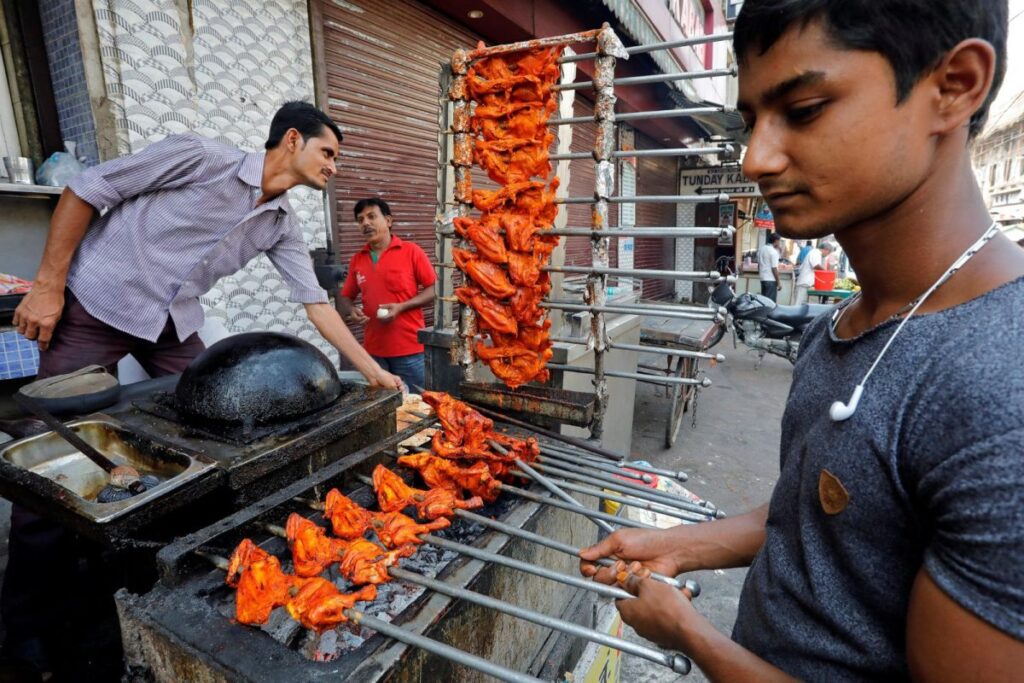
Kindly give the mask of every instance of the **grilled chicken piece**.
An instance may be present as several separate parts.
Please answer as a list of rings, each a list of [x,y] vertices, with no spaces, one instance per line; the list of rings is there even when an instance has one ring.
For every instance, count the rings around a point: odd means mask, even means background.
[[[481,258],[476,254],[467,250],[455,248],[453,252],[455,262],[459,269],[466,273],[482,290],[492,297],[502,299],[510,297],[516,293],[516,289],[509,280],[509,275],[497,265]]]
[[[320,577],[304,578],[284,573],[277,558],[270,555],[257,546],[249,539],[244,539],[235,550],[230,561],[226,579],[227,584],[236,588],[236,620],[242,624],[257,625],[266,623],[272,610],[276,607],[284,605],[294,619],[306,627],[322,631],[347,621],[342,610],[355,606],[356,602],[373,600],[376,596],[376,587],[369,584],[353,594],[343,594],[329,581]]]
[[[459,235],[472,242],[480,256],[491,263],[499,264],[507,262],[507,257],[505,243],[498,231],[496,221],[481,222],[465,217],[456,217],[453,222],[454,228]]]
[[[387,551],[369,540],[360,538],[352,541],[339,565],[339,573],[353,583],[357,585],[370,584],[379,584],[392,580],[387,571],[387,567],[396,565],[401,557],[408,557],[415,553],[415,545],[411,544],[400,545],[391,550]]]
[[[293,593],[285,605],[290,615],[305,627],[320,632],[327,630],[347,621],[344,610],[353,608],[357,602],[371,601],[376,598],[377,590],[375,585],[369,584],[352,593],[341,593],[335,585],[326,579],[319,577],[304,580]]]
[[[449,460],[428,454],[417,454],[400,457],[398,462],[418,471],[426,484],[431,488],[447,488],[458,492],[467,491],[472,495],[478,496],[488,503],[496,501],[501,489],[501,482],[494,478],[485,463],[477,462],[467,466],[461,466]]]
[[[362,537],[349,541],[329,538],[323,528],[298,514],[294,513],[288,519],[286,528],[288,541],[292,551],[296,574],[302,578],[318,575],[333,563],[338,563],[338,572],[355,585],[378,584],[391,580],[386,568],[395,565],[400,557],[409,557],[415,550],[413,546],[403,546],[389,552]]]
[[[398,511],[413,505],[421,518],[432,520],[442,517],[451,517],[454,513],[454,509],[475,509],[483,506],[483,500],[477,496],[464,500],[451,490],[442,488],[425,490],[420,490],[409,486],[396,474],[382,465],[378,465],[373,472],[373,482],[381,509],[386,512]]]
[[[333,563],[339,562],[346,552],[349,544],[346,540],[328,538],[322,527],[296,513],[291,513],[286,524],[286,537],[292,553],[295,574],[301,577],[316,576]]]
[[[520,285],[524,287],[532,287],[537,284],[541,274],[540,265],[536,256],[532,253],[514,252],[508,252],[508,259],[509,277],[516,285]]]
[[[371,526],[373,518],[373,513],[363,508],[336,489],[331,489],[325,497],[324,516],[331,521],[333,534],[340,538],[350,540],[362,537]]]
[[[476,287],[464,286],[456,289],[454,293],[459,300],[464,304],[471,307],[478,314],[481,327],[491,331],[515,335],[518,329],[518,325],[508,306],[499,303],[484,294]]]
[[[251,625],[266,623],[272,610],[276,607],[285,604],[289,596],[289,592],[296,583],[295,578],[284,573],[281,569],[279,560],[254,544],[250,539],[243,539],[230,558],[226,579],[228,585],[236,588],[236,618],[238,622]]]
[[[422,524],[399,512],[388,512],[375,515],[373,526],[379,540],[388,548],[393,548],[409,544],[421,544],[420,534],[442,529],[450,526],[450,521],[444,517]]]
[[[491,140],[477,139],[474,148],[474,161],[487,171],[488,176],[496,182],[504,184],[528,181],[534,176],[546,177],[551,171],[548,149],[553,141],[554,135],[549,132],[538,140],[519,138],[510,138]]]

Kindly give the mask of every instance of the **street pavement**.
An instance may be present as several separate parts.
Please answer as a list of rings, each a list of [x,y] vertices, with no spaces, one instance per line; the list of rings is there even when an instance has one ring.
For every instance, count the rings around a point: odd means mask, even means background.
[[[634,415],[632,456],[660,467],[687,472],[690,478],[684,485],[698,495],[712,502],[728,514],[742,513],[767,501],[778,475],[780,425],[791,380],[791,364],[783,359],[767,355],[757,369],[757,355],[741,345],[734,349],[728,336],[713,350],[726,356],[726,362],[713,367],[701,366],[714,385],[701,391],[696,404],[696,425],[692,424],[692,413],[686,413],[675,445],[670,450],[664,447],[665,427],[671,403],[663,388],[649,384],[638,384]],[[702,586],[702,594],[695,602],[697,609],[725,634],[731,634],[746,569],[732,569],[694,573]],[[707,680],[696,668],[688,676],[680,676],[661,666],[624,654],[620,680],[624,683],[702,683]],[[641,361],[654,366],[664,361],[652,356]],[[639,642],[645,642],[628,628],[627,636]]]

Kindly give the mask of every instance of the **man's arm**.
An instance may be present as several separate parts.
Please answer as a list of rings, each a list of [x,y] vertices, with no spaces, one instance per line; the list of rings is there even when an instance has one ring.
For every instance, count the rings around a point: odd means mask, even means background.
[[[19,333],[31,340],[37,339],[41,350],[47,350],[54,329],[62,314],[67,274],[74,254],[82,240],[95,213],[93,206],[81,199],[71,190],[66,188],[63,192],[53,214],[41,262],[31,291],[26,294],[14,313],[13,322]]]
[[[664,530],[634,529],[616,531],[594,547],[582,551],[581,572],[605,583],[618,583],[637,598],[630,600],[617,600],[616,605],[624,620],[643,637],[667,649],[685,652],[712,681],[767,681],[771,683],[794,680],[782,671],[734,642],[720,632],[694,608],[687,594],[666,584],[645,578],[653,571],[672,576],[693,570],[748,566],[764,542],[768,507],[764,505],[743,515],[696,525],[681,525]],[[597,571],[587,560],[611,556],[626,560],[641,559],[627,566],[625,562]],[[625,581],[617,582],[620,571],[626,573]]]
[[[371,386],[383,386],[388,388],[401,389],[401,379],[383,370],[358,342],[345,325],[337,311],[330,304],[324,303],[304,304],[308,317],[321,335],[351,361],[357,370],[366,376]]]
[[[360,307],[355,306],[354,301],[350,298],[346,296],[339,296],[337,300],[341,316],[345,322],[355,324],[363,324],[370,320],[369,318]]]
[[[754,681],[773,683],[786,683],[797,680],[733,641],[721,632],[695,609],[687,593],[665,584],[646,577],[646,569],[638,573],[629,573],[620,585],[637,598],[616,600],[616,605],[623,619],[643,637],[668,650],[683,652],[691,658],[709,680],[717,682]]]
[[[601,582],[610,584],[616,581],[615,570],[608,568],[599,568],[592,562],[603,557],[617,558],[626,562],[638,561],[653,571],[671,576],[702,569],[714,569],[749,566],[764,542],[768,508],[766,504],[744,514],[695,525],[679,525],[664,530],[625,529],[614,532],[594,546],[581,551],[581,573]]]
[[[1024,669],[1024,643],[1006,634],[970,613],[939,588],[923,568],[918,573],[911,592],[907,623],[907,654],[912,680],[930,683],[973,681],[1009,682],[1018,679]]]

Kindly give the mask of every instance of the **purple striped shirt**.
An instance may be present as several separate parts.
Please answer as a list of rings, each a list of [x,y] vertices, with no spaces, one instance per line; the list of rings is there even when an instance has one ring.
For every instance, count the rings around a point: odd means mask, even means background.
[[[292,208],[284,194],[258,207],[265,153],[250,153],[195,135],[175,135],[153,144],[138,153],[89,168],[71,181],[67,187],[102,214],[91,224],[71,264],[67,285],[90,314],[120,331],[155,342],[170,316],[182,341],[202,326],[205,316],[199,300],[222,277],[233,274],[260,253],[264,251],[290,287],[290,300],[299,304],[328,302],[327,294],[318,284],[305,240],[294,221]]]

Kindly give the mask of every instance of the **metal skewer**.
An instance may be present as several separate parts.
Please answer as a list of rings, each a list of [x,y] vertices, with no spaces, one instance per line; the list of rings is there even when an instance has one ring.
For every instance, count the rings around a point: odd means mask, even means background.
[[[618,492],[628,493],[632,496],[678,509],[687,510],[716,517],[716,510],[705,505],[690,502],[675,496],[613,478],[576,472],[547,465],[537,465],[545,472],[562,478],[611,489]]]
[[[509,683],[549,683],[535,677],[508,669],[480,657],[443,643],[405,629],[349,607],[342,612],[353,624],[362,625],[401,642],[414,646],[436,655]],[[222,570],[227,571],[230,562],[227,558],[195,549],[195,554],[206,559]]]
[[[581,550],[565,543],[522,529],[517,528],[496,520],[464,510],[456,510],[456,516],[514,537],[529,541],[572,556],[578,559]],[[699,596],[701,591],[700,585],[697,581],[689,579],[683,582],[675,578],[652,572],[651,578],[679,589],[686,589],[695,597]],[[614,565],[616,560],[609,558],[602,558],[594,563],[601,566],[610,567]]]
[[[392,577],[408,581],[443,594],[470,602],[569,634],[597,642],[666,666],[679,673],[688,673],[689,662],[677,655],[671,655],[531,610],[476,592],[450,585],[395,566],[389,566],[387,571]],[[565,584],[565,578],[573,579],[572,584],[614,599],[629,599],[632,595],[617,586],[609,586],[567,575],[547,569],[542,578],[551,578]],[[513,559],[422,533],[420,537],[426,543],[499,564],[505,564],[505,560]],[[286,530],[278,525],[263,524],[264,529],[277,536],[287,538]],[[538,567],[529,564],[532,570]]]
[[[452,597],[476,604],[555,630],[578,637],[628,653],[667,667],[680,674],[687,674],[691,669],[691,663],[685,656],[666,653],[557,618],[512,604],[477,592],[455,587],[443,582],[423,576],[417,573],[398,568],[390,568],[390,573],[394,577]]]
[[[613,501],[628,506],[642,509],[672,517],[681,520],[685,523],[696,523],[709,521],[714,518],[704,514],[663,507],[658,504],[618,494],[601,489],[588,487],[562,480],[554,480],[563,489],[597,497],[604,500]],[[627,518],[617,517],[617,519],[629,519]]]
[[[628,468],[647,473],[670,478],[683,482],[688,481],[688,475],[682,471],[674,471],[660,468],[636,461],[621,461],[613,465],[622,468]],[[573,452],[563,447],[545,443],[541,446],[542,452],[547,451],[551,451],[569,455],[584,463],[599,462],[597,463],[607,464],[607,462],[585,453],[581,453]]]
[[[590,511],[578,501],[535,470],[523,460],[516,460],[516,467],[550,492],[570,505]],[[596,525],[611,534],[615,529],[605,521],[588,514],[588,518]],[[509,451],[493,440],[487,440],[490,446],[503,455],[509,455]]]

